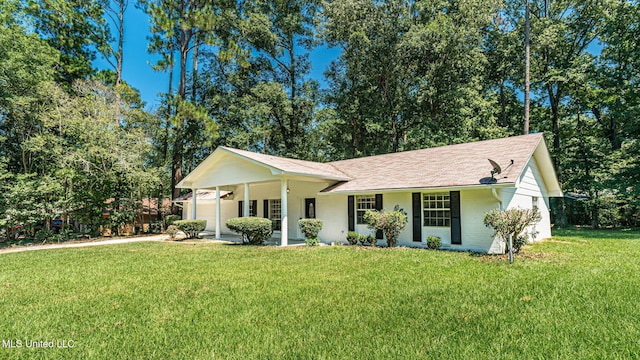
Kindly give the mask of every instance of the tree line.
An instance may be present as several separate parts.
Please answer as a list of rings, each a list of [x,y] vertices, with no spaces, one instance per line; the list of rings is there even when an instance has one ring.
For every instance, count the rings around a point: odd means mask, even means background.
[[[380,1],[258,0],[240,1],[168,0],[6,0],[0,7],[0,175],[1,179],[0,227],[25,226],[33,232],[51,219],[72,213],[94,229],[100,226],[117,227],[134,219],[144,198],[179,197],[180,191],[174,186],[219,144],[300,159],[327,161],[522,134],[524,125],[523,90],[525,86],[525,4],[513,1],[481,0]],[[554,222],[559,225],[637,226],[640,219],[640,105],[640,20],[637,0],[538,0],[530,2],[530,131],[544,132],[566,197],[553,203]],[[153,114],[145,110],[139,94],[122,76],[122,64],[127,61],[123,45],[127,30],[123,16],[135,6],[146,11],[151,22],[147,49],[161,58],[152,67],[167,80],[160,107]],[[341,51],[319,80],[311,76],[311,53],[322,45]],[[92,64],[97,55],[106,59],[112,68],[98,71]],[[108,219],[100,216],[107,202],[111,211]]]

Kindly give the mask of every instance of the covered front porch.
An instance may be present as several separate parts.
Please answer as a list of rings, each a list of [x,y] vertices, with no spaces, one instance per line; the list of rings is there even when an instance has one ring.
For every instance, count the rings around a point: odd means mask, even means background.
[[[315,217],[317,212],[316,197],[321,190],[345,178],[331,172],[331,169],[318,169],[316,163],[312,169],[307,162],[276,157],[220,147],[192,172],[179,183],[178,187],[191,189],[192,193],[205,189],[215,193],[215,198],[206,206],[198,206],[198,196],[192,197],[190,201],[183,202],[184,206],[183,218],[206,220],[216,225],[207,227],[212,233],[215,239],[222,240],[226,237],[236,239],[224,224],[229,219],[237,217],[263,217],[271,220],[275,224],[273,238],[279,239],[279,245],[286,246],[292,241],[302,240],[303,236],[298,228],[298,219]]]

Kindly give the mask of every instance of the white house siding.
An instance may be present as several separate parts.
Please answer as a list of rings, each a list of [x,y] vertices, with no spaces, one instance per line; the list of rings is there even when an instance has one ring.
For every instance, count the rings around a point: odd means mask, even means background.
[[[212,187],[218,185],[218,186],[243,184],[245,182],[252,182],[273,181],[274,177],[271,171],[265,167],[229,154],[226,154],[214,163],[206,164],[213,171],[208,171],[204,173],[199,177],[191,180],[201,188]]]
[[[206,228],[207,231],[215,231],[216,219],[215,210],[216,212],[215,200],[197,200],[196,218],[205,220],[207,221]],[[237,216],[237,201],[226,199],[221,199],[221,226],[221,234],[230,234],[231,232],[224,225],[225,221],[230,218]],[[183,208],[183,219],[191,219],[191,201],[185,201]]]
[[[534,240],[537,241],[551,237],[551,232],[549,208],[549,200],[547,190],[534,157],[532,157],[529,161],[522,174],[518,180],[516,188],[502,189],[499,193],[503,200],[503,205],[504,209],[511,209],[515,208],[532,209],[532,197],[538,197],[538,207],[543,220],[528,230],[538,232]]]
[[[347,208],[348,204],[347,195],[343,194],[329,194],[331,195],[321,194],[316,197],[317,208],[316,206],[316,217],[323,220],[323,228],[318,235],[322,242],[329,243],[336,241],[346,242],[346,237],[348,230]]]
[[[335,204],[322,202],[322,197],[317,194],[331,184],[327,182],[310,182],[290,180],[288,185],[291,190],[288,195],[288,217],[289,221],[288,232],[290,238],[305,238],[299,229],[298,220],[304,218],[305,214],[305,198],[316,198],[316,218],[324,220],[323,230],[334,225],[322,216],[328,212],[330,213]],[[324,239],[322,234],[319,234],[320,239]],[[279,193],[277,198],[280,198]]]
[[[415,246],[422,247],[426,246],[426,236],[440,236],[444,248],[459,250],[469,250],[481,252],[500,252],[500,243],[492,238],[492,230],[483,225],[483,216],[485,212],[498,207],[498,202],[491,194],[491,189],[485,189],[461,191],[461,223],[462,245],[451,245],[451,227],[422,227],[422,242],[413,242],[411,192],[383,192],[383,210],[392,211],[396,205],[403,209],[409,218],[407,225],[400,234],[398,244],[404,246]],[[347,199],[348,195],[344,194],[332,194],[318,196],[318,217],[324,220],[325,225],[320,234],[321,240],[325,242],[340,241],[345,242],[348,229]],[[370,230],[361,225],[356,225],[356,231],[365,234],[371,234]],[[387,242],[379,240],[379,244],[383,245]],[[373,193],[362,195],[373,195]],[[423,215],[421,211],[421,220]]]
[[[494,239],[493,234],[493,230],[485,226],[483,222],[484,214],[490,210],[498,208],[499,202],[492,196],[490,188],[475,190],[461,191],[461,221],[462,245],[450,245],[454,248],[460,246],[466,249],[474,251],[492,253],[500,253],[502,249],[499,240]]]
[[[206,230],[211,231],[215,231],[215,200],[211,201],[212,200],[197,200],[196,205],[196,218],[200,220],[206,220]],[[183,219],[191,219],[192,205],[191,201],[185,201],[183,209]]]

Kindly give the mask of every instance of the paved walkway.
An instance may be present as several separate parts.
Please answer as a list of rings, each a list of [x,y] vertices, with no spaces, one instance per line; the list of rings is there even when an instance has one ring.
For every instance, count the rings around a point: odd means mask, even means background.
[[[106,240],[101,240],[77,242],[69,242],[57,244],[51,244],[27,246],[20,246],[4,248],[0,249],[0,254],[30,251],[51,249],[70,248],[84,247],[104,245],[109,245],[129,243],[155,241],[163,241],[169,239],[166,234],[160,234],[156,235],[135,237],[124,237]]]

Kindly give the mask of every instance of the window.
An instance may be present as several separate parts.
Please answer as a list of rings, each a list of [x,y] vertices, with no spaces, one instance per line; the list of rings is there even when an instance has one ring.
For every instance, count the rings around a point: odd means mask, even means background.
[[[532,199],[532,210],[537,211],[539,211],[538,203],[539,199],[538,201],[539,198],[535,196],[533,196]]]
[[[364,213],[368,210],[375,210],[376,208],[375,195],[363,195],[361,196],[356,196],[356,204],[357,224],[365,224],[364,218]]]
[[[271,199],[273,200],[269,200],[269,219],[273,221],[274,223],[274,230],[281,230],[281,200],[279,199]]]
[[[250,200],[249,203],[249,216],[254,217],[258,216],[257,215],[257,200]],[[239,203],[238,216],[243,218],[244,214],[244,201],[240,200]]]
[[[451,222],[450,217],[450,197],[449,193],[431,193],[429,194],[424,194],[423,198],[424,218],[424,226],[441,227],[449,227]]]

